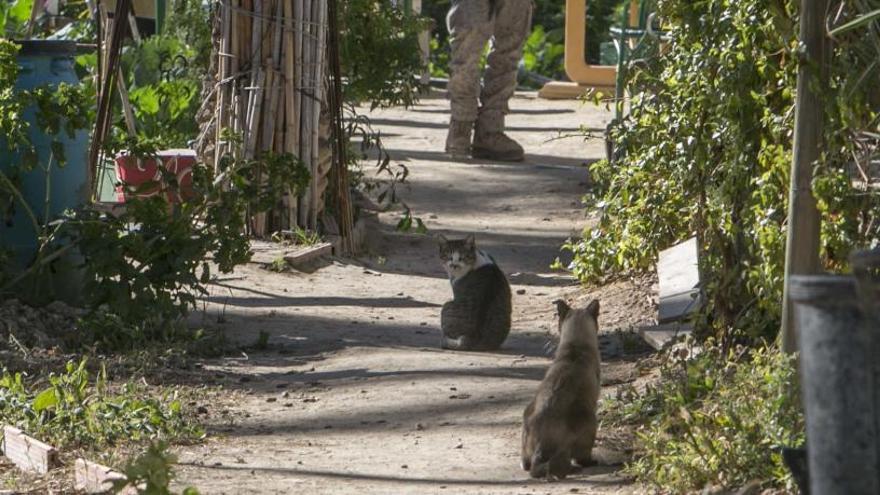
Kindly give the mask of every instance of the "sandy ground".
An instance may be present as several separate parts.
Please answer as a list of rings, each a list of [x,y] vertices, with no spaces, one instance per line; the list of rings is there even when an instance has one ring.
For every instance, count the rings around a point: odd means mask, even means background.
[[[578,287],[569,276],[549,270],[563,240],[586,225],[579,200],[589,186],[585,163],[604,155],[602,140],[552,139],[581,127],[601,131],[611,115],[605,110],[569,101],[548,103],[529,94],[516,95],[507,125],[528,150],[526,163],[449,162],[442,152],[448,115],[446,99],[435,93],[412,109],[377,110],[370,115],[393,158],[410,167],[410,185],[400,190],[405,201],[433,232],[456,236],[475,231],[479,247],[490,251],[510,278],[514,293],[514,331],[499,353],[454,352],[439,350],[439,312],[451,293],[431,237],[394,232],[398,213],[384,213],[370,229],[368,253],[356,259],[334,259],[312,273],[274,273],[251,264],[220,280],[206,299],[205,318],[220,325],[231,340],[249,345],[268,335],[266,349],[200,364],[206,374],[229,391],[230,401],[203,404],[212,437],[206,444],[180,449],[179,482],[198,487],[203,493],[418,494],[634,493],[639,490],[618,471],[628,449],[614,431],[599,430],[598,464],[558,483],[531,481],[518,465],[521,415],[549,363],[547,344],[555,327],[552,301],[561,296],[581,303],[598,293],[603,307],[603,394],[613,394],[616,386],[639,378],[633,355],[643,348],[612,330],[629,328],[652,318],[651,280],[620,281],[590,292]]]

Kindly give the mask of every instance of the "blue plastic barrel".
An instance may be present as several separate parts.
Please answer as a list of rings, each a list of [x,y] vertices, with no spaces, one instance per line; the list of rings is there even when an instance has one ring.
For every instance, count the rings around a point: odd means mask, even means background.
[[[56,136],[45,135],[37,127],[35,109],[29,107],[22,117],[30,124],[29,136],[38,151],[38,166],[21,176],[20,191],[41,222],[45,217],[47,184],[49,191],[48,213],[50,220],[58,217],[63,211],[83,205],[88,199],[88,182],[87,159],[89,141],[87,129],[78,131],[72,139],[63,131]],[[15,42],[22,46],[18,56],[20,70],[16,85],[16,90],[26,90],[48,85],[52,88],[62,82],[75,84],[79,82],[74,70],[75,42],[60,40],[30,40]],[[13,255],[13,270],[20,270],[29,266],[34,260],[38,247],[37,232],[21,204],[16,202],[11,220],[5,217],[0,222],[0,247],[10,249]],[[63,167],[53,160],[47,176],[45,168],[50,158],[50,144],[54,137],[64,145],[67,162]],[[9,175],[20,157],[7,151],[5,144],[0,144],[0,170]]]

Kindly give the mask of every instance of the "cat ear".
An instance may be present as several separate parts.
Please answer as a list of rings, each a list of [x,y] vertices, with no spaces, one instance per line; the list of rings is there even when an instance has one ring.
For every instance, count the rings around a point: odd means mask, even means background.
[[[586,309],[589,314],[595,319],[598,319],[600,306],[599,300],[595,299],[590,302]]]
[[[564,320],[567,315],[571,310],[570,306],[564,300],[560,299],[555,301],[554,301],[556,305],[557,309],[557,313],[559,321]]]
[[[470,247],[476,246],[475,245],[475,234],[471,233],[466,236],[464,240],[466,245]]]

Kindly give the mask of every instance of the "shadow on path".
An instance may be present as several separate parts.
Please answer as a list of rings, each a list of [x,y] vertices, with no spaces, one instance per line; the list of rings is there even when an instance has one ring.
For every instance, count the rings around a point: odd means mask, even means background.
[[[421,128],[440,129],[444,130],[448,129],[448,123],[442,122],[430,122],[415,120],[409,120],[385,118],[371,118],[370,121],[374,127],[387,126]],[[508,126],[504,127],[506,131],[521,132],[537,132],[551,133],[555,132],[570,133],[574,133],[583,131],[590,132],[604,132],[605,130],[600,128],[549,126],[544,127],[536,126]]]
[[[409,485],[414,483],[463,486],[471,485],[514,486],[521,486],[525,483],[546,485],[546,481],[540,480],[532,480],[527,478],[507,480],[477,479],[458,479],[415,477],[403,477],[363,473],[272,467],[263,467],[251,465],[236,466],[230,465],[210,466],[193,463],[181,463],[181,465],[189,466],[201,469],[243,471],[255,471],[267,474],[275,474],[287,476],[299,476],[340,479],[352,481],[370,481]],[[568,481],[577,481],[588,486],[615,486],[620,484],[620,480],[599,480],[585,477],[612,474],[620,468],[616,465],[608,466],[600,466],[587,467],[573,476],[569,476]]]

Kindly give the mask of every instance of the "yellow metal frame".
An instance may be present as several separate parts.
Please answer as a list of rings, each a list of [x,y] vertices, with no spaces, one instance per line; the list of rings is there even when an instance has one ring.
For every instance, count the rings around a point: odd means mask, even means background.
[[[615,89],[617,73],[617,65],[595,65],[587,63],[585,49],[587,32],[586,27],[586,12],[587,0],[566,0],[565,21],[565,43],[564,66],[567,75],[572,82],[564,82],[554,81],[546,84],[539,93],[539,96],[552,99],[557,98],[575,98],[580,96],[590,89]],[[630,4],[629,16],[631,25],[638,23],[638,0],[633,0]]]

